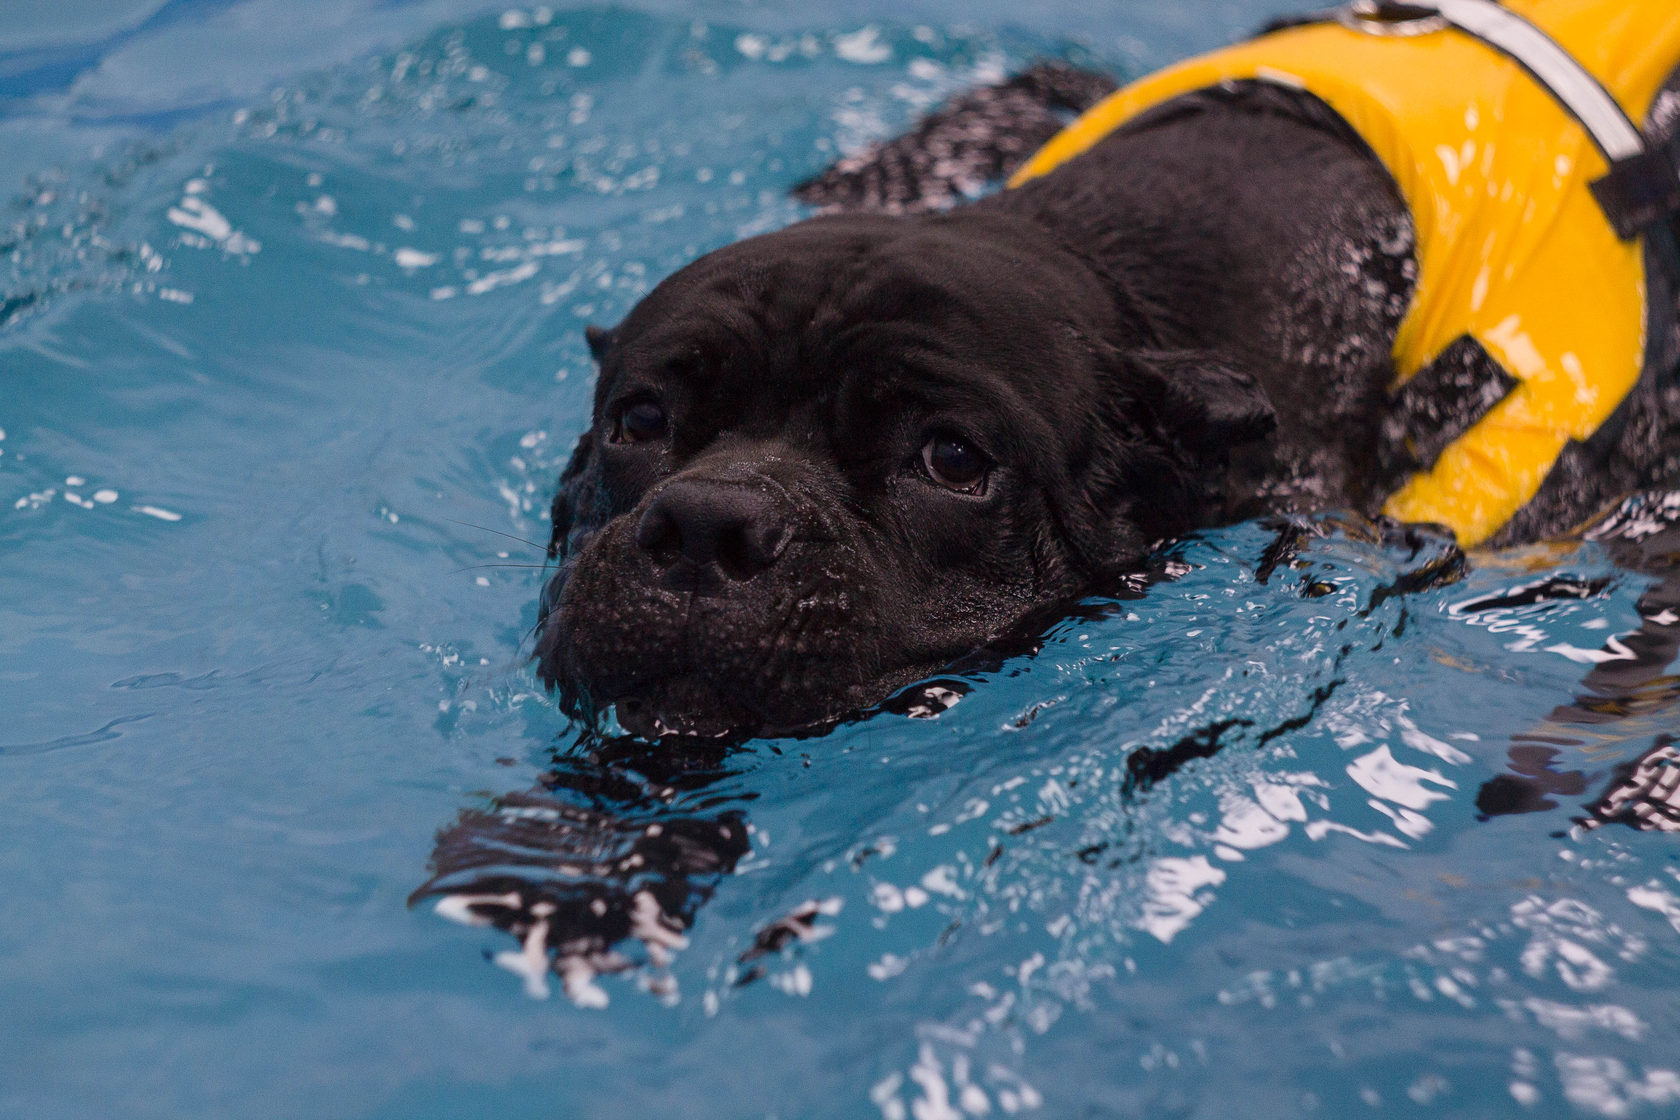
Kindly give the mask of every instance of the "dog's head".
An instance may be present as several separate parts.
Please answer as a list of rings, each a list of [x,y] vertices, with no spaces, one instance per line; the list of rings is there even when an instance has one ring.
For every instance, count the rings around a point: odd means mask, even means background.
[[[984,644],[1036,609],[1064,600],[1141,558],[1152,541],[1195,523],[1197,475],[1227,446],[1265,430],[1271,413],[1251,379],[1207,362],[1160,352],[1104,279],[1031,223],[980,211],[929,218],[821,218],[711,253],[663,282],[613,331],[590,331],[601,369],[592,423],[560,481],[551,551],[561,564],[545,591],[537,654],[540,674],[578,715],[615,703],[625,725],[646,732],[793,729],[860,707]]]

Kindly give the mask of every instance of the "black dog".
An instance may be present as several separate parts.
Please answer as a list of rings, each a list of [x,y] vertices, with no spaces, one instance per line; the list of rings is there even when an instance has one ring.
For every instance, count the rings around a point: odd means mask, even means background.
[[[862,706],[1137,565],[1157,540],[1267,511],[1347,507],[1372,515],[1418,461],[1418,424],[1442,419],[1391,395],[1393,342],[1416,280],[1412,219],[1386,169],[1341,119],[1315,98],[1273,84],[1237,83],[1183,97],[1130,124],[1053,173],[947,213],[825,215],[712,253],[668,278],[614,330],[590,332],[601,370],[592,423],[560,481],[551,552],[562,564],[544,592],[538,671],[580,715],[614,703],[625,725],[642,732],[793,729]],[[1101,81],[1050,69],[958,106],[907,139],[838,166],[805,188],[806,197],[842,210],[913,211],[1018,165],[1056,110],[1093,97]],[[1572,524],[1624,492],[1674,473],[1676,390],[1649,378],[1624,404],[1609,435],[1574,447],[1499,541],[1534,539]],[[975,133],[975,119],[995,126],[951,163],[904,156]],[[1472,382],[1485,353],[1451,355]]]

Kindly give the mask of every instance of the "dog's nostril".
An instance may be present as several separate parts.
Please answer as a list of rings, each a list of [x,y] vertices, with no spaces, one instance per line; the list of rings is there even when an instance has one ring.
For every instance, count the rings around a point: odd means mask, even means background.
[[[720,539],[717,552],[717,563],[726,576],[737,581],[749,579],[773,564],[779,551],[772,527],[752,522],[745,522],[730,528]]]
[[[712,567],[733,581],[748,580],[776,563],[789,534],[789,525],[772,498],[756,489],[697,481],[672,483],[648,507],[637,526],[636,543],[659,567],[670,568],[681,559],[698,568]]]
[[[659,567],[670,567],[682,554],[683,539],[678,524],[661,503],[657,503],[647,511],[637,526],[636,543]]]

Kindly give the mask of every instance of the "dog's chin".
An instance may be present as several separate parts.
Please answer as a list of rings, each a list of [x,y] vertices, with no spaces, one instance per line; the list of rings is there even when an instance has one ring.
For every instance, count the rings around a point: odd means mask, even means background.
[[[738,740],[756,736],[765,725],[764,717],[739,705],[731,704],[713,690],[687,678],[666,681],[655,687],[612,701],[607,707],[618,726],[634,737],[649,741],[667,740],[672,738]]]
[[[804,738],[818,735],[880,706],[893,707],[892,702],[908,685],[926,679],[934,665],[903,669],[871,684],[825,694],[757,692],[749,703],[721,692],[715,683],[685,676],[669,678],[597,705],[597,717],[608,714],[619,729],[636,738],[652,742],[707,739],[736,743],[752,738]]]
[[[720,693],[714,685],[686,677],[665,680],[604,705],[620,728],[639,739],[659,741],[677,738],[741,741],[749,738],[803,736],[821,733],[864,705],[837,697],[790,696],[759,696],[756,703],[747,704]]]

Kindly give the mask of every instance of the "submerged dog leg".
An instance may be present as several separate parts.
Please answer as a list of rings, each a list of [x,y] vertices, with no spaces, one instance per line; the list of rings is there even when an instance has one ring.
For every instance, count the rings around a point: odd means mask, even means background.
[[[1639,598],[1639,630],[1610,639],[1601,650],[1580,652],[1594,663],[1571,702],[1557,707],[1541,725],[1511,737],[1508,771],[1486,782],[1477,795],[1477,808],[1485,817],[1555,809],[1554,796],[1580,796],[1599,775],[1555,767],[1564,757],[1580,759],[1656,732],[1652,744],[1630,763],[1619,765],[1607,791],[1592,803],[1582,823],[1589,827],[1617,820],[1645,830],[1680,831],[1680,785],[1672,735],[1662,732],[1678,690],[1669,668],[1680,654],[1680,575],[1673,569],[1674,548],[1680,544],[1680,527],[1642,520],[1637,511],[1649,504],[1635,501],[1587,536],[1602,541],[1623,568],[1660,576]]]

